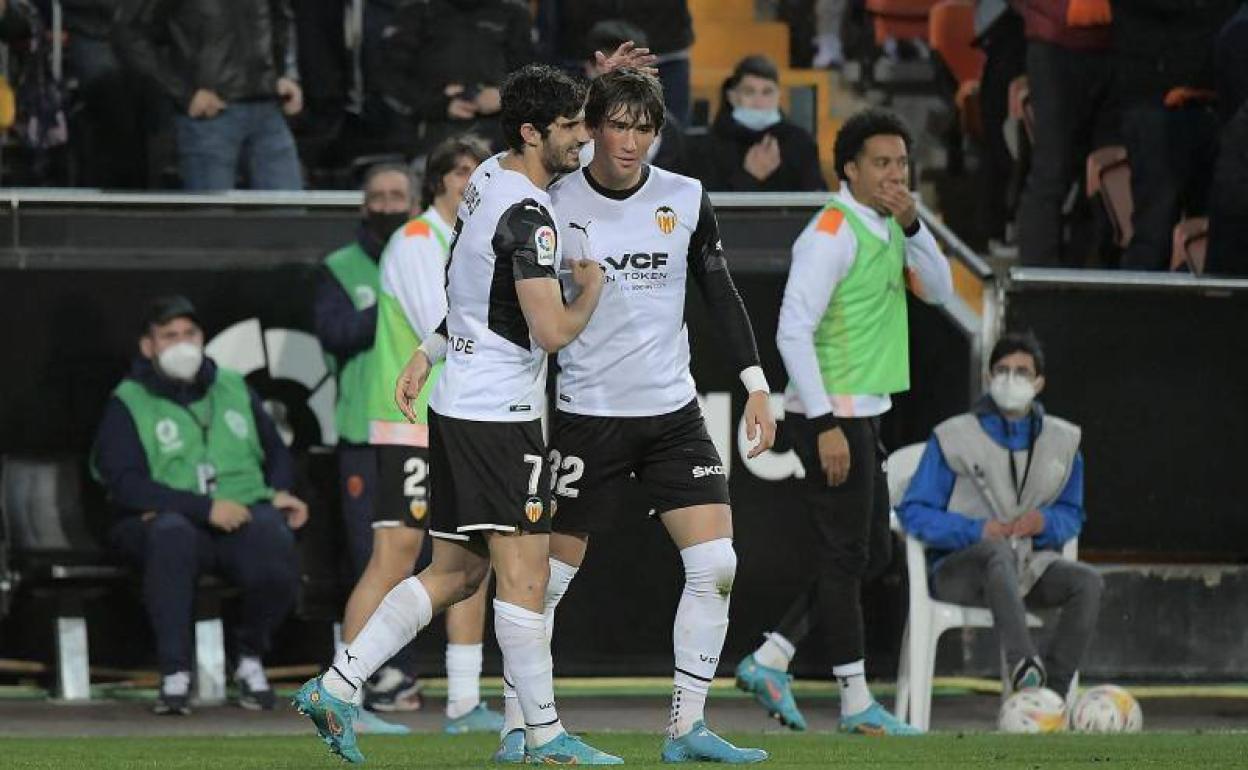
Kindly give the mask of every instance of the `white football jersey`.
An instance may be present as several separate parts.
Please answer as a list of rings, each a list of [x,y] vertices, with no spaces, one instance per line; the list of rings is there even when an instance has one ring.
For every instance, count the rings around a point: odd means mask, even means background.
[[[559,353],[558,409],[575,414],[628,417],[660,415],[676,411],[694,399],[697,391],[689,369],[690,355],[684,316],[687,277],[707,270],[710,263],[723,259],[718,230],[710,203],[698,180],[648,166],[648,175],[634,191],[612,191],[599,187],[585,168],[558,181],[550,191],[567,259],[591,258],[603,265],[607,279],[597,308],[584,331]],[[568,271],[560,269],[566,295],[571,301],[576,291]]]
[[[561,248],[548,194],[521,173],[502,168],[499,154],[481,164],[471,176],[458,211],[458,219],[447,270],[447,353],[445,370],[431,397],[430,406],[441,416],[481,421],[524,421],[542,418],[545,406],[546,352],[533,340],[517,296],[515,281],[532,278],[555,278]]]

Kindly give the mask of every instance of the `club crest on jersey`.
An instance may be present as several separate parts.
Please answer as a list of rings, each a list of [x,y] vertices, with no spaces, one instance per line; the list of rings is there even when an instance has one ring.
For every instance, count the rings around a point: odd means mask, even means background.
[[[539,265],[550,266],[554,265],[556,250],[556,236],[553,228],[545,225],[538,228],[534,235],[534,240],[536,255],[536,260]]]
[[[418,499],[413,499],[409,505],[409,514],[417,521],[423,520],[426,515],[428,510],[426,501]]]
[[[660,206],[655,213],[655,221],[662,233],[667,234],[671,234],[676,227],[678,220],[677,216],[674,210],[667,206]]]
[[[536,523],[542,516],[544,509],[543,503],[540,498],[536,496],[531,496],[526,501],[524,510],[527,519],[532,523]]]

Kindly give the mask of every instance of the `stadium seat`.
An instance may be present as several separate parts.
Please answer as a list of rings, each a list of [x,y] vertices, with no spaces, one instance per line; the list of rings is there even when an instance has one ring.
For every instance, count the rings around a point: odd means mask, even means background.
[[[978,94],[985,58],[984,52],[974,45],[974,6],[967,0],[942,0],[932,8],[929,18],[929,39],[933,50],[953,79],[954,101],[962,131],[968,134],[979,135],[982,130],[979,117]]]
[[[59,699],[76,702],[90,700],[90,666],[86,607],[91,602],[134,576],[100,546],[83,500],[82,459],[73,455],[39,456],[13,454],[0,457],[0,514],[14,589],[48,591],[55,602],[54,634],[56,649],[54,690]],[[224,638],[218,604],[225,585],[215,578],[207,577],[200,581],[195,626],[197,699],[201,702],[223,702],[225,694]]]
[[[897,40],[910,39],[928,40],[929,24],[928,18],[932,8],[940,0],[866,0],[866,10],[872,16],[874,38],[877,45],[882,45],[889,37]]]
[[[1170,267],[1171,271],[1187,270],[1195,275],[1203,274],[1208,243],[1209,221],[1207,217],[1196,217],[1182,219],[1175,227],[1173,233],[1173,249]]]
[[[993,629],[992,613],[987,608],[959,605],[932,599],[928,585],[928,568],[924,546],[918,539],[905,533],[894,513],[891,519],[893,530],[904,536],[909,589],[909,605],[908,618],[902,640],[894,711],[896,716],[923,730],[929,729],[935,661],[939,639],[944,632],[957,628]],[[894,509],[899,505],[922,456],[926,443],[915,443],[902,448],[889,455],[887,465],[890,503]],[[1071,540],[1063,548],[1063,556],[1072,559],[1077,558],[1077,540]],[[1007,666],[1002,652],[1001,673],[1003,698],[1008,691]],[[1028,626],[1037,627],[1043,625],[1040,618],[1030,613],[1027,617]]]
[[[1114,232],[1114,242],[1120,248],[1125,248],[1130,241],[1133,233],[1132,217],[1133,207],[1129,158],[1123,146],[1108,146],[1097,149],[1088,155],[1086,188],[1089,199],[1099,195]]]

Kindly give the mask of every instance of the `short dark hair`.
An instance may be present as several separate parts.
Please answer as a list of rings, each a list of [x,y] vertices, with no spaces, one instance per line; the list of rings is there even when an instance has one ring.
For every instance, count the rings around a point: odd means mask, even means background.
[[[393,161],[383,161],[372,164],[366,169],[361,182],[361,190],[367,191],[368,187],[376,177],[384,173],[398,173],[406,177],[411,185],[411,170],[406,164],[397,159]]]
[[[559,117],[571,118],[577,115],[585,104],[585,86],[564,72],[547,65],[528,64],[510,73],[502,85],[500,122],[506,144],[510,149],[518,152],[523,149],[524,143],[520,130],[524,123],[533,124],[545,138],[551,124]]]
[[[774,62],[767,56],[757,54],[744,57],[738,62],[728,80],[728,88],[735,88],[745,76],[753,76],[779,83],[779,72]]]
[[[169,294],[155,297],[149,301],[144,311],[140,332],[140,336],[149,336],[155,327],[162,326],[178,318],[186,318],[193,322],[198,328],[203,328],[196,309],[191,301],[182,294]]]
[[[633,68],[620,68],[604,74],[590,82],[585,110],[587,126],[598,128],[622,106],[627,112],[629,117],[639,121],[647,116],[657,133],[663,126],[665,118],[665,108],[661,83],[657,77]]]
[[[590,29],[586,37],[586,43],[588,47],[588,59],[593,61],[595,52],[601,51],[609,55],[624,43],[631,41],[638,47],[648,47],[648,37],[644,31],[630,22],[619,19],[607,19],[595,23]]]
[[[1024,353],[1030,355],[1033,359],[1037,376],[1045,374],[1045,360],[1043,350],[1039,341],[1035,334],[1029,330],[1024,332],[1008,332],[1000,337],[992,348],[989,359],[989,372],[1003,358],[1014,353]]]
[[[421,208],[426,209],[432,205],[435,198],[444,191],[442,180],[444,176],[455,168],[461,158],[466,156],[472,158],[478,165],[490,157],[490,151],[484,139],[472,134],[465,134],[445,139],[434,148],[427,158],[421,189]]]
[[[860,112],[852,116],[841,127],[834,142],[834,165],[837,176],[842,180],[849,181],[844,169],[846,164],[856,159],[870,138],[879,135],[898,136],[902,138],[908,153],[912,144],[912,138],[903,121],[895,114],[887,110],[872,108]]]

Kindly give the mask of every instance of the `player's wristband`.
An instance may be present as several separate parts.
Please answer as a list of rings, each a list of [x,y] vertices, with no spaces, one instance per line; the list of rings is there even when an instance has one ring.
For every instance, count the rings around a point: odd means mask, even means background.
[[[427,339],[422,342],[419,349],[425,353],[431,364],[436,364],[444,360],[447,352],[448,344],[446,338],[436,332],[429,335]]]
[[[767,380],[761,366],[755,365],[746,368],[740,372],[740,378],[748,393],[759,391],[770,394],[770,389]]]
[[[840,427],[839,421],[833,412],[830,412],[808,420],[812,427],[816,435],[820,434],[827,431],[836,429]]]

